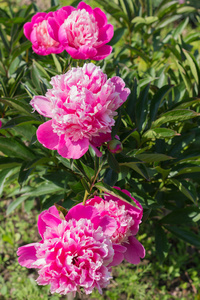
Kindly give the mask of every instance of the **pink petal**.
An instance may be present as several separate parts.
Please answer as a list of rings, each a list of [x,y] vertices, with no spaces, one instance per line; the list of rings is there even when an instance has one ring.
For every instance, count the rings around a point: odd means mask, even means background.
[[[88,5],[84,2],[80,2],[77,7],[77,11],[79,8],[80,10],[85,9],[89,14],[93,14],[93,9]]]
[[[38,113],[46,117],[50,117],[49,118],[53,116],[52,111],[52,105],[51,101],[47,98],[43,96],[34,96],[30,103],[35,110],[37,110]]]
[[[55,19],[56,18],[49,18],[48,21],[47,25],[48,27],[48,32],[51,37],[52,38],[57,41],[59,41],[58,36],[58,32],[60,27],[59,26]]]
[[[30,40],[30,36],[32,31],[32,23],[30,22],[26,23],[25,22],[23,29],[24,27],[24,34],[26,37],[26,38]]]
[[[110,80],[115,86],[116,93],[117,91],[120,95],[121,100],[122,100],[120,105],[125,102],[130,93],[130,89],[128,88],[123,88],[125,87],[125,83],[124,82],[120,77],[116,76],[115,76],[110,79]]]
[[[62,220],[59,215],[58,211],[54,205],[47,210],[44,211],[39,215],[38,220],[38,229],[39,233],[43,239],[44,235],[44,234],[46,230],[46,227],[48,227],[52,228],[56,226],[57,227],[62,221]]]
[[[114,266],[116,266],[120,264],[124,259],[124,254],[119,252],[115,252],[113,258],[112,262],[109,264],[109,267]]]
[[[101,60],[107,57],[112,51],[112,47],[108,45],[104,45],[101,47],[96,49],[97,51],[97,52],[96,56],[91,59],[98,61],[99,60]]]
[[[106,215],[100,219],[99,218],[99,222],[97,221],[95,228],[95,229],[99,227],[99,226],[102,227],[103,230],[105,235],[110,236],[112,236],[114,232],[115,232],[117,228],[117,224],[113,217],[111,217]]]
[[[84,138],[75,142],[69,139],[64,139],[64,136],[62,136],[59,143],[57,151],[63,157],[70,159],[70,158],[74,159],[78,159],[82,156],[88,151],[89,145],[89,140],[86,138]]]
[[[130,263],[135,264],[139,264],[140,262],[140,258],[144,258],[145,254],[145,250],[143,246],[134,236],[130,236],[129,239],[129,243],[125,243],[123,244],[127,249],[127,250],[124,254],[124,258]]]
[[[109,133],[100,133],[98,137],[93,137],[90,144],[94,146],[95,147],[99,147],[104,143],[110,141],[112,139],[110,131]]]
[[[66,6],[64,7],[63,7],[57,11],[58,13],[56,17],[57,22],[61,25],[68,17],[72,12],[72,11],[76,10],[74,7],[70,6]]]
[[[93,48],[94,47],[89,47],[86,45],[79,47],[79,52],[84,54],[87,60],[89,58],[92,59],[97,53],[97,49]]]
[[[42,22],[45,18],[47,14],[48,13],[43,12],[39,12],[37,13],[32,17],[31,22],[32,24]]]
[[[18,256],[21,256],[18,259],[19,264],[24,267],[31,268],[32,268],[32,264],[37,260],[36,254],[36,250],[35,246],[39,243],[32,243],[18,248],[17,253]]]
[[[53,131],[52,125],[52,121],[50,120],[46,122],[39,126],[36,135],[37,133],[37,138],[40,143],[45,147],[52,150],[58,149],[57,148],[59,140],[59,136],[55,133]]]
[[[93,13],[95,17],[96,21],[98,24],[99,28],[100,28],[106,25],[107,23],[107,18],[104,12],[99,8],[95,8],[93,11]]]
[[[83,218],[87,219],[91,219],[91,220],[98,216],[99,218],[99,214],[98,211],[95,207],[89,206],[85,206],[81,204],[78,204],[70,209],[65,218],[67,222],[68,221],[71,219],[74,219],[78,221],[78,220]]]
[[[101,157],[102,156],[102,152],[101,152],[94,146],[90,143],[90,145],[95,152],[95,153],[97,157]]]
[[[113,244],[113,248],[115,253],[113,259],[113,261],[108,265],[111,266],[115,266],[119,264],[123,261],[124,257],[124,254],[122,253],[126,252],[127,248],[121,245],[117,244]]]
[[[101,47],[102,46],[107,43],[111,40],[114,34],[113,25],[109,24],[108,24],[102,28],[99,29],[99,33],[98,42],[96,43],[100,43]]]

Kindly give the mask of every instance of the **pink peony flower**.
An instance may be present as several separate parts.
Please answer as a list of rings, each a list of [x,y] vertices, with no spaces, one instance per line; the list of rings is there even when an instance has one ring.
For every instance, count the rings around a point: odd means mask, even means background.
[[[49,32],[52,38],[62,44],[66,51],[75,59],[86,59],[101,60],[108,56],[112,52],[112,47],[106,44],[112,39],[114,31],[113,30],[113,26],[111,24],[107,24],[107,20],[106,16],[102,10],[98,8],[92,9],[90,6],[83,2],[79,2],[77,9],[70,6],[63,7],[57,11],[56,11],[54,16],[50,18],[49,23],[50,27]]]
[[[49,23],[48,25],[49,18],[53,18],[54,14],[53,12],[46,13],[42,12],[43,13],[36,13],[33,17],[31,21],[32,22],[27,22],[24,26],[24,33],[27,39],[31,40],[33,51],[39,55],[46,55],[54,53],[60,53],[64,50],[63,46],[49,35],[48,31]]]
[[[40,114],[51,119],[38,127],[37,134],[38,141],[45,147],[52,150],[57,150],[60,155],[66,158],[78,159],[86,153],[90,145],[96,152],[97,156],[101,156],[101,152],[96,147],[100,146],[105,142],[111,140],[111,128],[115,123],[114,118],[117,114],[116,110],[125,102],[130,92],[121,78],[116,76],[110,79],[102,72],[100,68],[89,62],[81,68],[73,68],[65,74],[54,76],[51,81],[53,88],[48,90],[45,96],[34,96],[30,103]]]
[[[95,207],[79,205],[72,208],[68,213],[64,220],[60,218],[57,210],[54,206],[43,212],[39,215],[38,224],[38,229],[42,239],[40,242],[20,247],[17,252],[19,256],[19,264],[28,268],[38,268],[39,277],[36,280],[39,285],[51,285],[50,289],[52,293],[66,294],[72,292],[74,294],[82,288],[86,294],[90,294],[95,286],[101,294],[103,288],[107,286],[111,277],[109,265],[113,258],[114,251],[109,237],[113,234],[116,225],[112,218],[108,216],[101,217]]]
[[[138,201],[132,197],[130,193],[126,190],[122,190],[125,194],[129,196],[135,203],[138,207],[135,207],[127,202],[123,201],[118,198],[108,194],[104,196],[104,199],[97,196],[87,201],[85,205],[90,205],[96,207],[101,216],[110,216],[115,220],[116,224],[116,231],[112,234],[111,239],[113,243],[113,247],[115,251],[115,255],[111,264],[109,264],[113,266],[119,264],[124,259],[133,264],[137,264],[140,262],[140,258],[144,258],[145,254],[145,249],[141,244],[135,237],[139,229],[139,225],[143,214],[143,210],[142,207]],[[116,187],[114,187],[119,190],[121,188]]]

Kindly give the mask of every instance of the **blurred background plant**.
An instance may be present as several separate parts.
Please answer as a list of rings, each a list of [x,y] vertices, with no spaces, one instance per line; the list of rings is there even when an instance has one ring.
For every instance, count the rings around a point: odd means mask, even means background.
[[[113,47],[113,53],[102,62],[96,62],[109,77],[117,75],[123,78],[131,92],[128,100],[119,110],[112,136],[119,135],[123,148],[121,153],[115,154],[108,151],[107,144],[102,147],[103,155],[108,160],[96,159],[92,150],[78,161],[67,160],[59,156],[56,151],[50,151],[36,141],[36,128],[46,119],[31,109],[29,103],[33,95],[43,95],[50,86],[49,81],[52,76],[66,72],[72,66],[76,66],[76,61],[71,59],[66,52],[56,55],[40,57],[33,52],[30,43],[23,34],[23,24],[29,21],[34,14],[42,9],[47,11],[57,9],[58,5],[76,5],[81,1],[51,0],[41,6],[41,2],[22,5],[16,1],[1,1],[0,17],[0,117],[2,124],[0,131],[0,177],[1,219],[2,225],[0,250],[1,254],[2,270],[0,294],[3,299],[32,299],[30,295],[38,295],[38,299],[48,299],[48,289],[36,287],[33,281],[34,273],[27,273],[20,271],[20,280],[16,274],[16,250],[19,245],[38,240],[34,229],[37,214],[57,202],[68,208],[83,199],[85,190],[91,195],[99,190],[110,190],[114,184],[130,191],[134,197],[140,201],[144,208],[143,223],[141,227],[142,242],[147,250],[147,255],[144,263],[134,268],[125,264],[117,268],[113,281],[103,297],[95,295],[96,299],[119,299],[119,294],[126,299],[149,299],[199,299],[200,288],[199,277],[200,262],[199,257],[200,240],[199,229],[200,211],[199,207],[200,179],[200,126],[199,115],[200,93],[200,2],[192,0],[180,5],[180,1],[122,0],[103,0],[87,1],[93,8],[99,6],[108,14],[109,22],[114,25],[115,33],[110,43]],[[21,287],[25,285],[29,286],[26,297]],[[51,296],[53,300],[60,296]]]

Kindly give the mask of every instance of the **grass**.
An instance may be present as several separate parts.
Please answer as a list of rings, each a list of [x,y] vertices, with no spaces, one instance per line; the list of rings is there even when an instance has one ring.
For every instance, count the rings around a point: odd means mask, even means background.
[[[149,300],[153,299],[158,300],[178,299],[185,300],[200,300],[200,284],[199,280],[200,260],[199,250],[182,242],[172,239],[169,254],[162,265],[158,260],[155,253],[155,244],[154,240],[150,235],[150,226],[144,223],[141,227],[139,240],[144,244],[147,253],[145,258],[141,264],[134,266],[125,262],[117,267],[113,268],[113,278],[108,288],[104,290],[103,295],[99,295],[98,291],[94,291],[92,295],[88,296],[83,295],[77,296],[77,299],[110,300],[130,300],[134,299],[139,300]],[[0,244],[0,300],[25,300],[32,299],[36,300],[43,299],[45,300],[50,299],[55,300],[68,298],[65,296],[61,296],[56,294],[52,295],[49,292],[49,287],[38,286],[35,281],[37,277],[37,272],[32,269],[29,270],[20,266],[17,261],[16,251],[19,246],[39,240],[36,223],[38,212],[37,210],[27,213],[24,209],[20,208],[12,214],[7,217],[5,213],[6,201],[2,201],[0,205],[0,220],[2,224],[0,231],[1,235]]]

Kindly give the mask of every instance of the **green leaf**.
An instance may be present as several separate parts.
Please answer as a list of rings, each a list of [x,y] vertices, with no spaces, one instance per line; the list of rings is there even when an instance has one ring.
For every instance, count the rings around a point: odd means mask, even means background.
[[[85,173],[90,180],[95,174],[95,171],[93,169],[86,165],[81,161],[80,162]]]
[[[169,17],[168,17],[162,21],[158,24],[157,23],[156,29],[160,29],[165,27],[169,25],[170,24],[171,24],[181,18],[181,15],[174,15]]]
[[[28,116],[17,116],[19,117],[15,117],[10,120],[0,128],[3,128],[1,129],[12,128],[18,125],[30,123],[28,124],[41,124],[41,121],[36,120],[34,117]]]
[[[19,166],[20,166],[23,161],[23,160],[15,158],[7,157],[1,157],[0,155],[0,169],[8,169],[13,168]]]
[[[143,134],[142,138],[153,139],[160,139],[171,138],[175,136],[179,135],[181,135],[176,132],[176,131],[166,128],[153,128],[155,129],[151,129],[147,131]]]
[[[118,162],[115,157],[112,153],[108,152],[108,163],[111,168],[112,169],[116,172],[119,173],[120,171],[120,167]]]
[[[121,39],[124,34],[124,33],[127,28],[126,27],[123,27],[119,28],[114,31],[114,35],[110,42],[109,41],[109,45],[113,46],[114,45]]]
[[[197,99],[193,100],[185,102],[185,101],[181,103],[178,103],[176,107],[176,109],[185,109],[191,106],[200,105],[200,99]]]
[[[195,247],[200,248],[200,236],[192,232],[192,230],[188,230],[188,229],[181,228],[174,226],[166,226],[165,224],[165,228],[169,231],[171,232],[178,237],[187,242],[195,246]]]
[[[146,123],[146,119],[148,111],[148,96],[150,85],[149,83],[142,91],[137,101],[136,108],[136,112],[137,128],[139,132],[143,130],[144,130]]]
[[[168,155],[157,153],[159,154],[154,153],[148,154],[145,153],[143,154],[136,155],[136,158],[141,159],[139,160],[143,161],[147,163],[158,162],[169,160],[174,158],[173,157],[167,156]]]
[[[33,188],[32,189],[32,190],[24,194],[24,196],[32,196],[36,197],[49,194],[54,193],[61,191],[65,192],[63,188],[58,186],[53,183],[49,182],[43,182],[43,183],[38,186],[39,187]]]
[[[143,167],[138,164],[137,164],[133,162],[128,162],[130,163],[126,162],[128,163],[120,163],[120,166],[124,166],[128,167],[132,169],[139,174],[144,178],[147,180],[149,180],[149,176],[145,167],[144,165]]]
[[[10,203],[7,209],[6,214],[8,215],[12,212],[23,202],[27,199],[29,198],[30,200],[30,196],[24,195],[23,196],[19,196],[17,199]]]
[[[175,174],[175,176],[178,176],[184,174],[194,173],[199,172],[200,174],[200,166],[190,166],[192,167],[187,167],[182,169]]]
[[[35,156],[33,152],[27,147],[22,143],[21,143],[16,140],[17,139],[11,138],[0,137],[0,151],[1,151],[6,155],[13,157],[16,157],[21,158],[26,160],[30,160],[35,158]]]
[[[162,263],[167,256],[168,254],[169,247],[167,237],[165,232],[162,227],[158,224],[157,224],[155,228],[155,239],[156,251],[158,255],[160,262]]]
[[[189,21],[189,20],[188,16],[186,19],[181,22],[180,23],[175,29],[173,33],[174,39],[177,39],[180,34],[182,34],[182,33],[187,25]]]
[[[21,44],[13,50],[12,55],[12,60],[13,60],[24,52],[31,47],[31,42],[29,41],[27,41]]]
[[[19,184],[22,188],[22,186],[28,178],[30,174],[33,169],[31,168],[27,168],[27,162],[24,162],[21,167],[19,172],[18,181]]]
[[[175,179],[170,179],[169,182],[176,186],[184,195],[194,203],[196,202],[196,198],[194,196],[191,192],[192,191],[189,191],[187,187],[184,186],[183,182],[181,182]]]
[[[3,190],[6,179],[8,177],[13,173],[13,169],[5,169],[1,171],[0,172],[0,197],[2,194]]]
[[[161,223],[164,224],[183,224],[187,223],[196,222],[200,219],[200,209],[197,207],[187,206],[189,207],[177,209],[173,211],[158,221]]]
[[[154,121],[156,117],[160,104],[162,103],[164,99],[172,89],[174,87],[167,85],[166,85],[159,89],[159,90],[154,96],[152,100],[151,99],[150,112],[150,122]]]
[[[172,122],[177,122],[184,121],[189,119],[194,118],[200,115],[200,114],[194,111],[190,110],[178,109],[180,110],[173,110],[163,114],[161,117],[154,122],[152,124],[152,128],[154,128],[160,126],[165,123]]]
[[[172,11],[176,9],[178,4],[177,1],[172,1],[168,2],[164,4],[162,3],[164,2],[162,2],[160,7],[157,12],[157,16],[160,18],[161,18],[168,14]]]
[[[10,51],[10,47],[7,37],[7,35],[4,29],[0,26],[0,36],[5,48],[9,53]]]
[[[10,106],[11,106],[20,112],[22,112],[31,116],[34,117],[34,114],[31,113],[32,109],[30,105],[24,101],[20,99],[14,100],[16,99],[6,97],[4,98],[0,98],[0,101],[3,103],[5,103],[9,105]]]
[[[189,53],[184,49],[183,48],[184,55],[185,53],[186,58],[191,70],[193,77],[194,75],[195,80],[197,83],[198,85],[199,83],[198,71],[194,62],[194,58],[191,57],[190,53]]]
[[[109,194],[122,200],[128,203],[133,205],[135,207],[140,210],[140,208],[136,205],[134,201],[131,201],[131,198],[127,195],[121,191],[111,187],[108,185],[102,182],[99,182],[95,184],[96,187],[100,190],[101,190],[107,194]]]
[[[56,55],[54,54],[52,54],[53,59],[57,70],[60,75],[62,72],[62,68],[60,63]]]

